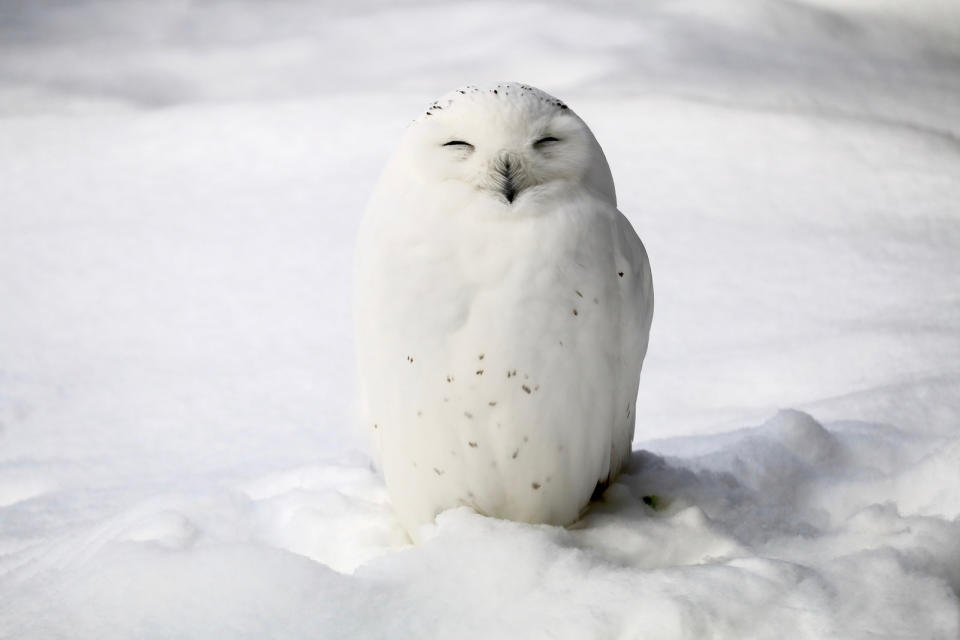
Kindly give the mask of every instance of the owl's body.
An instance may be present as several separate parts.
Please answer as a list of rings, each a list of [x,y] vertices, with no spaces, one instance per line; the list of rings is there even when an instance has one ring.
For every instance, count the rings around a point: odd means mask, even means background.
[[[601,150],[582,121],[554,99],[528,86],[505,84],[486,91],[469,88],[451,95],[412,125],[372,198],[360,237],[357,314],[364,427],[370,432],[398,517],[413,537],[442,510],[466,504],[487,515],[529,522],[567,524],[576,520],[598,483],[614,477],[631,451],[637,388],[652,315],[652,289],[649,265],[642,243],[615,204],[612,181]],[[459,163],[453,177],[443,174],[443,162]]]

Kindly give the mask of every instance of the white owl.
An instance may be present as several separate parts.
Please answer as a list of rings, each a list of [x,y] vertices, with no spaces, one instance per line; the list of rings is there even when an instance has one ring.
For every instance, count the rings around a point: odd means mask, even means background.
[[[653,308],[651,272],[645,249],[628,220],[617,210],[613,179],[601,148],[585,123],[562,102],[531,86],[505,82],[485,89],[469,86],[439,99],[408,128],[373,194],[361,230],[358,254],[356,309],[362,413],[398,517],[415,541],[419,527],[447,508],[466,505],[485,515],[526,522],[565,525],[576,521],[597,487],[612,479],[630,454],[639,377],[647,346]]]

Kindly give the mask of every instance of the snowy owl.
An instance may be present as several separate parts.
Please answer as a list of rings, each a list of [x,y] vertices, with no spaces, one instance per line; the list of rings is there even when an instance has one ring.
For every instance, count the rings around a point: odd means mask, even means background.
[[[527,522],[566,525],[578,519],[596,488],[614,478],[631,451],[639,377],[647,346],[653,308],[651,272],[645,249],[628,220],[618,211],[611,173],[601,148],[586,124],[561,101],[527,84],[506,83],[484,88],[466,86],[436,101],[409,126],[372,195],[360,232],[355,303],[363,426],[373,438],[375,454],[399,519],[415,541],[420,527],[445,509],[467,505],[483,515]]]

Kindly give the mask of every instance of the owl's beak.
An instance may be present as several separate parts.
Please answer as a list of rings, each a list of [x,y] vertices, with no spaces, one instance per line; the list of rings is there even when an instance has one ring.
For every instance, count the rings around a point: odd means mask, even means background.
[[[499,155],[494,163],[494,169],[495,173],[494,178],[500,192],[508,202],[512,204],[517,195],[522,188],[517,183],[518,174],[520,170],[520,164],[518,160],[509,153],[503,153]]]

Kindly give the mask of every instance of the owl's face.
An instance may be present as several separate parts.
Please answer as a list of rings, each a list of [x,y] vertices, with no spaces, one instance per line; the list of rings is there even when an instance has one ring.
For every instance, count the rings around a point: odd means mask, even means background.
[[[504,83],[488,89],[469,87],[452,93],[433,104],[412,126],[407,141],[406,154],[413,156],[415,172],[423,183],[438,190],[468,190],[481,197],[488,198],[503,207],[514,210],[525,202],[574,189],[592,189],[599,196],[614,202],[612,178],[600,147],[585,123],[559,100],[527,85]]]

